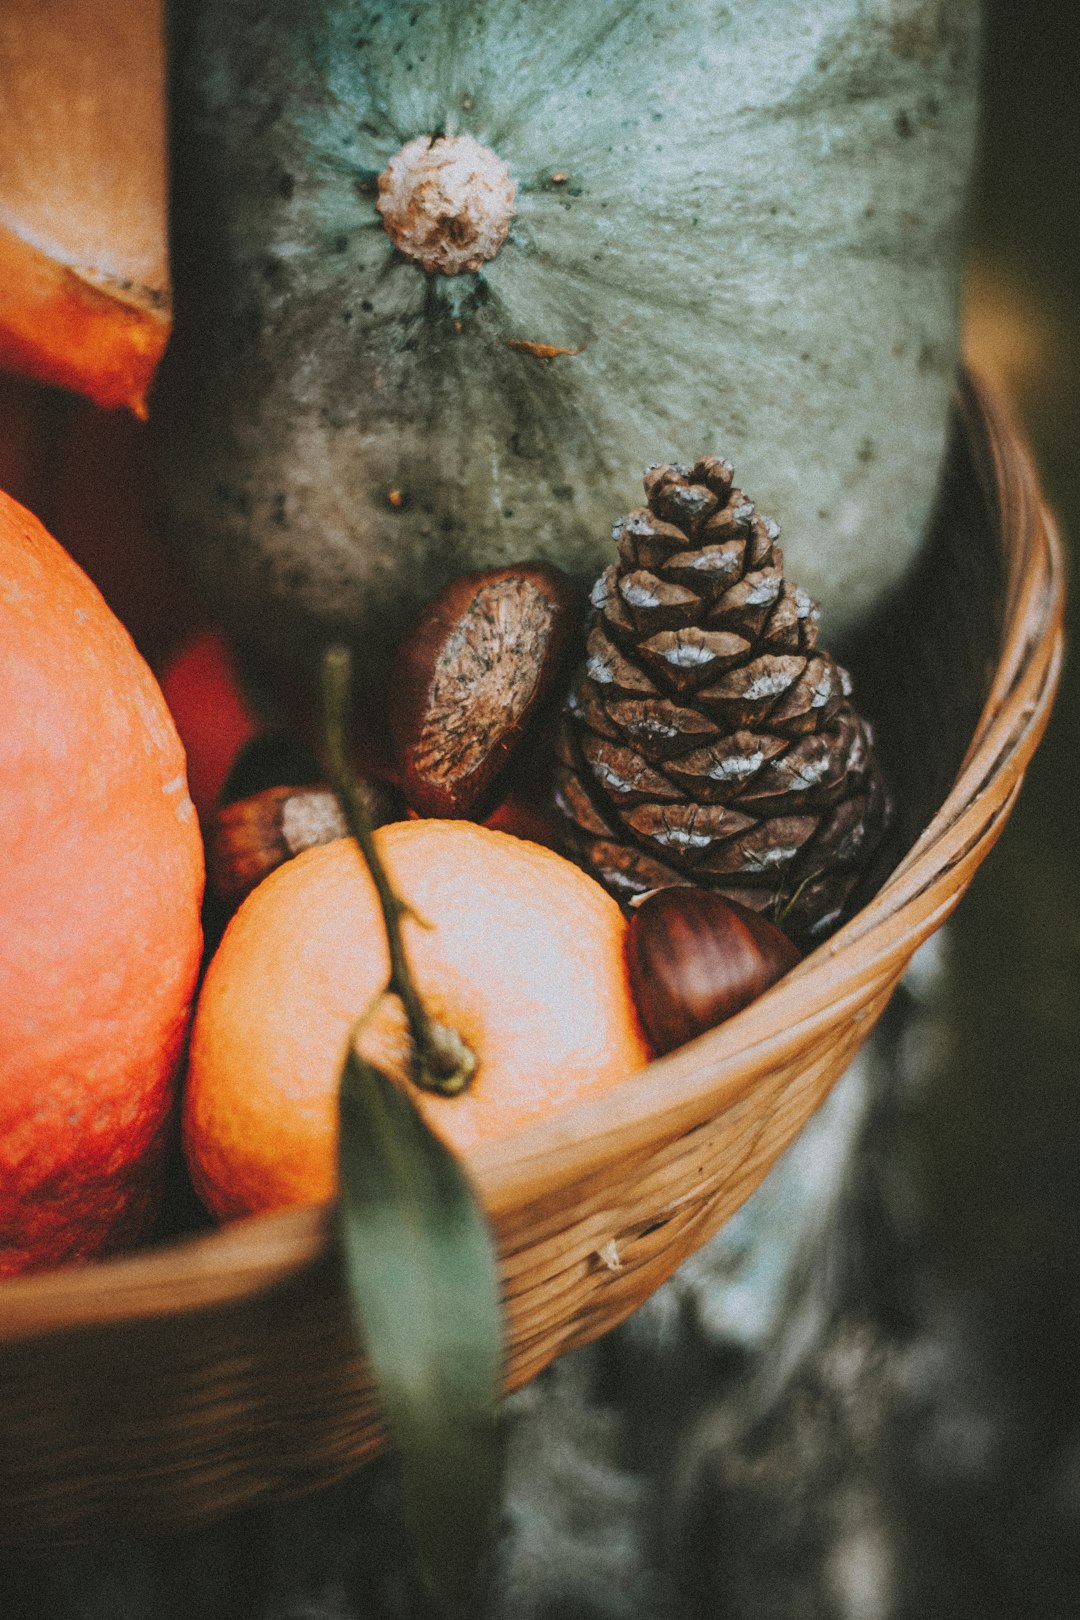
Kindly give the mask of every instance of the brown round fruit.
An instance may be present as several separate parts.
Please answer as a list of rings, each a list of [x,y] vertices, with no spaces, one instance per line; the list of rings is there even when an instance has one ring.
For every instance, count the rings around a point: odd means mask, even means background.
[[[632,993],[646,1034],[657,1054],[668,1052],[730,1017],[772,985],[801,959],[799,950],[779,928],[765,918],[711,891],[693,887],[670,887],[650,894],[633,910],[627,937],[627,961]]]
[[[507,764],[556,679],[578,618],[576,593],[570,579],[557,568],[541,563],[525,563],[493,571],[467,573],[454,580],[425,607],[398,649],[391,678],[389,716],[393,752],[406,799],[413,809],[427,817],[468,817],[478,808]]]

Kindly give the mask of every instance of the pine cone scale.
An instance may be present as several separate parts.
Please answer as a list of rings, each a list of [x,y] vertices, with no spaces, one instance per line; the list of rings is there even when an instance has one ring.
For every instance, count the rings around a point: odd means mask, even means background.
[[[654,844],[667,859],[686,864],[697,864],[720,845],[755,826],[753,819],[724,805],[646,803],[621,813],[620,820],[640,837]]]
[[[782,738],[740,731],[668,763],[667,774],[690,795],[702,801],[737,801],[749,809],[757,795],[754,791],[766,766],[786,750],[788,744]]]
[[[702,871],[715,876],[729,876],[751,881],[757,877],[771,878],[779,868],[791,865],[818,830],[818,819],[813,816],[785,816],[771,818],[766,822],[760,822],[742,836],[730,840],[708,853],[701,862]]]
[[[581,854],[581,864],[618,898],[627,901],[656,889],[689,884],[692,879],[633,846],[617,840],[598,840],[591,843]]]
[[[704,739],[710,739],[720,735],[717,726],[698,710],[679,705],[666,698],[613,700],[606,708],[605,718],[613,721],[616,728],[653,763],[663,762],[688,753]],[[587,708],[590,714],[598,706],[594,703]],[[586,705],[582,703],[580,712],[586,716]]]
[[[731,630],[708,630],[692,625],[679,630],[662,629],[639,644],[638,651],[648,668],[673,696],[681,696],[696,689],[713,676],[738,664],[750,649],[752,643]]]
[[[585,839],[610,840],[614,838],[614,830],[598,810],[574,770],[565,766],[555,769],[555,802],[558,809]]]
[[[582,755],[594,778],[613,803],[625,806],[648,801],[685,801],[687,795],[666,776],[653,769],[645,759],[628,747],[597,737],[586,737],[582,743]]]
[[[684,550],[672,554],[663,566],[668,577],[689,588],[725,589],[741,577],[746,544],[741,541],[730,541],[723,544],[709,544],[697,550]]]
[[[598,687],[614,689],[624,693],[652,696],[657,695],[656,687],[642,668],[625,658],[613,641],[597,625],[590,634],[587,645],[587,674]]]

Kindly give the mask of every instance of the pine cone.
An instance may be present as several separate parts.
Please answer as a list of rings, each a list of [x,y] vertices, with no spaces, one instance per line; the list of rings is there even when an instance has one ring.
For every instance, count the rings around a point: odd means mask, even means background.
[[[784,578],[778,526],[735,487],[730,463],[704,456],[692,466],[656,466],[644,476],[648,505],[619,520],[612,531],[620,556],[595,585],[585,664],[573,685],[557,734],[556,795],[570,853],[621,900],[668,885],[704,885],[774,918],[801,944],[817,941],[841,920],[857,883],[880,848],[889,818],[888,798],[874,755],[870,726],[852,709],[850,676],[817,643],[819,611],[809,596]]]

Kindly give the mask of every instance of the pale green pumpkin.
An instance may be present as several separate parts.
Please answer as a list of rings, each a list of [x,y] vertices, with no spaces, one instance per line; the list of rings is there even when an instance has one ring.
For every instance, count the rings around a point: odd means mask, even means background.
[[[553,559],[588,584],[611,558],[611,521],[639,500],[646,465],[716,452],[734,461],[739,484],[781,524],[789,574],[820,599],[835,646],[903,573],[918,548],[935,489],[958,350],[959,224],[974,139],[977,16],[974,0],[669,0],[657,5],[629,0],[435,0],[409,5],[331,0],[187,0],[175,9],[173,70],[176,336],[154,408],[166,450],[172,520],[239,643],[301,655],[329,631],[346,631],[376,679],[406,619],[452,574],[530,557]],[[416,136],[467,133],[503,160],[517,193],[506,242],[476,273],[429,273],[396,251],[376,207],[376,176]],[[529,344],[571,351],[545,360]]]

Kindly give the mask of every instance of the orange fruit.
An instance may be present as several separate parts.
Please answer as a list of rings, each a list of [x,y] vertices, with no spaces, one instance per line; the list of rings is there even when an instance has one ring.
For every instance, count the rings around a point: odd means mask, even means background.
[[[183,751],[157,684],[126,632],[87,577],[27,510],[0,494],[0,688],[5,698],[0,733],[0,1076],[0,1275],[97,1253],[138,1236],[152,1215],[161,1175],[163,1144],[201,951],[202,846],[186,783]]]
[[[466,1155],[481,1142],[504,1139],[574,1100],[612,1088],[649,1059],[629,990],[623,952],[626,925],[618,906],[594,880],[549,849],[462,820],[410,820],[379,828],[375,836],[397,892],[428,926],[407,917],[403,932],[419,990],[430,1015],[457,1030],[479,1058],[470,1089],[453,1099],[415,1090],[425,1117],[451,1147]],[[236,912],[206,975],[194,1021],[184,1113],[184,1143],[196,1188],[219,1218],[328,1199],[336,1189],[337,1084],[353,1024],[386,984],[390,963],[373,885],[353,842],[342,840],[307,851],[269,875]],[[386,998],[359,1040],[363,1054],[400,1079],[408,1052],[404,1017],[396,998]]]
[[[161,0],[5,0],[0,16],[0,366],[85,393],[102,406],[126,406],[145,417],[147,391],[170,333],[171,307],[168,269],[164,41]]]

